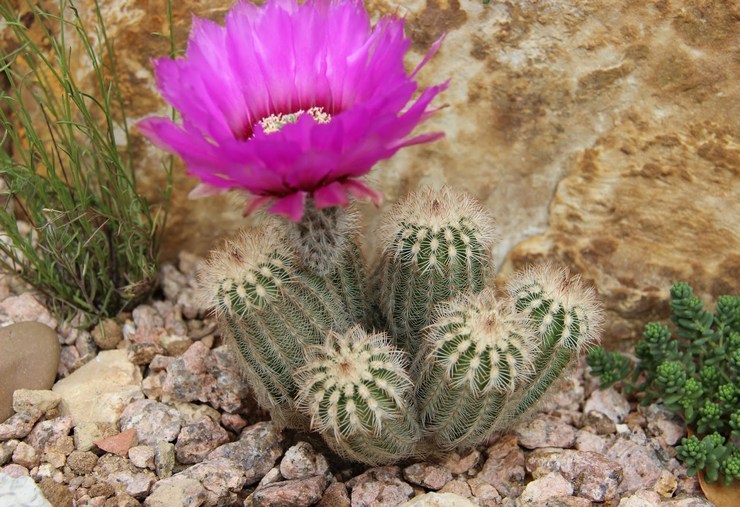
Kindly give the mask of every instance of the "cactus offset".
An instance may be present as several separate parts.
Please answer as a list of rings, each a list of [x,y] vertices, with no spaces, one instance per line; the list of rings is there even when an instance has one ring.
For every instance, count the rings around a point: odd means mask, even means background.
[[[567,366],[589,345],[594,342],[599,334],[603,315],[596,303],[593,291],[583,286],[578,277],[568,279],[566,272],[546,266],[531,268],[517,275],[510,283],[508,289],[517,311],[529,319],[535,327],[540,349],[535,357],[534,363],[536,375],[507,409],[510,418],[519,417],[539,401],[547,390],[561,375]]]
[[[307,420],[297,412],[294,400],[298,390],[293,379],[294,371],[305,364],[305,346],[319,344],[330,329],[347,329],[350,319],[342,302],[321,278],[309,275],[297,269],[293,252],[287,248],[281,229],[273,225],[267,225],[261,228],[245,232],[213,254],[201,274],[203,297],[209,306],[214,307],[224,335],[237,347],[241,354],[246,375],[261,406],[271,411],[276,422],[291,427],[305,427]]]
[[[382,250],[379,270],[380,306],[387,321],[392,335],[399,345],[410,353],[413,361],[420,346],[420,331],[431,323],[436,305],[467,292],[477,293],[483,289],[492,270],[491,250],[494,233],[493,221],[477,203],[467,196],[444,189],[438,192],[428,190],[412,195],[392,208],[384,218],[379,243]]]
[[[413,452],[420,435],[414,407],[411,403],[412,384],[406,372],[407,358],[405,354],[391,346],[388,338],[384,333],[368,334],[359,326],[353,326],[344,334],[330,333],[324,345],[310,348],[307,365],[296,373],[296,382],[301,386],[298,398],[298,406],[311,420],[312,428],[320,432],[332,449],[344,457],[372,465],[390,463],[409,457]]]
[[[497,301],[491,289],[486,289],[476,296],[462,296],[439,307],[437,320],[428,330],[417,362],[414,366],[417,380],[416,395],[423,428],[434,440],[437,445],[445,449],[475,446],[500,427],[503,406],[510,395],[533,375],[532,361],[536,351],[535,338],[524,320],[505,302]]]

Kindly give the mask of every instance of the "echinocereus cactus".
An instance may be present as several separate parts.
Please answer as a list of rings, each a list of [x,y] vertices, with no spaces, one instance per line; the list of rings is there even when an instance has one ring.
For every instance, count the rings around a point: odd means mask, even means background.
[[[355,229],[349,226],[342,231],[344,247],[328,276],[319,277],[295,255],[295,242],[286,238],[294,233],[281,221],[272,221],[230,243],[213,256],[202,277],[210,306],[215,307],[225,337],[236,345],[244,358],[245,370],[259,400],[280,424],[317,430],[337,453],[352,460],[375,465],[395,462],[419,453],[450,449],[470,447],[507,428],[539,401],[572,360],[597,336],[601,318],[590,291],[561,271],[545,268],[531,269],[518,276],[509,286],[509,294],[498,301],[489,280],[492,222],[471,199],[447,191],[418,194],[394,211],[384,226],[386,248],[377,280],[391,330],[399,337],[399,349],[385,332],[367,332],[357,323],[367,322],[368,307],[364,285],[364,268]],[[717,380],[716,372],[707,367],[701,378]],[[736,394],[724,386],[722,395],[729,398]],[[703,407],[708,421],[714,406]]]
[[[509,302],[497,301],[491,289],[486,289],[477,295],[461,296],[438,307],[435,322],[427,331],[414,370],[416,383],[416,397],[423,428],[442,449],[475,446],[501,427],[503,407],[516,389],[525,385],[534,374],[533,363],[537,350],[536,340],[527,322],[519,316]]]
[[[707,310],[687,283],[675,283],[670,292],[671,320],[676,328],[674,334],[667,325],[653,322],[646,325],[642,340],[635,345],[637,364],[632,367],[623,366],[632,362],[620,353],[597,348],[587,357],[593,375],[599,376],[604,387],[624,380],[627,392],[640,394],[643,404],[660,399],[669,410],[681,416],[697,434],[683,439],[681,445],[676,447],[678,458],[686,464],[691,475],[702,469],[707,480],[714,483],[721,475],[727,485],[740,478],[740,450],[732,439],[740,436],[740,314],[740,296],[719,296],[714,313]]]
[[[578,277],[569,278],[564,270],[545,265],[528,269],[515,276],[507,287],[517,312],[528,319],[534,328],[538,343],[538,351],[533,359],[535,374],[507,409],[511,418],[519,417],[541,400],[546,391],[559,379],[566,368],[583,351],[598,339],[603,319],[601,311],[596,303],[593,291],[583,285]]]
[[[439,191],[428,189],[411,195],[391,208],[384,217],[378,246],[382,251],[375,282],[379,289],[380,305],[392,335],[399,345],[408,351],[414,361],[421,344],[421,330],[432,323],[436,306],[461,294],[480,292],[485,286],[492,271],[492,245],[494,237],[493,221],[481,206],[465,194],[459,194],[446,188]]]
[[[310,275],[298,269],[294,252],[287,248],[283,229],[273,223],[257,229],[242,232],[240,236],[212,254],[208,262],[201,272],[202,296],[208,306],[214,308],[223,333],[238,349],[243,360],[244,370],[260,405],[269,410],[276,422],[292,427],[305,427],[307,419],[298,413],[295,406],[297,388],[293,378],[294,371],[305,365],[305,351],[307,346],[321,344],[330,329],[345,330],[350,324],[350,318],[342,301],[323,278]]]
[[[296,372],[296,381],[300,388],[298,395],[298,406],[311,420],[311,427],[320,433],[335,452],[347,458],[369,464],[391,463],[407,458],[413,453],[420,435],[415,408],[412,399],[412,383],[406,370],[408,359],[406,354],[393,347],[385,333],[368,334],[360,326],[353,326],[345,334],[331,332],[323,345],[309,348],[307,365]]]

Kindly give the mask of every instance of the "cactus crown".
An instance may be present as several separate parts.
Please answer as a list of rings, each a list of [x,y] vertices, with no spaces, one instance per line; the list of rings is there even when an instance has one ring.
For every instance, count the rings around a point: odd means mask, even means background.
[[[579,352],[595,342],[600,333],[603,317],[598,308],[593,290],[584,286],[578,277],[569,277],[564,269],[556,269],[546,264],[524,270],[509,283],[508,290],[514,300],[517,311],[528,317],[537,327],[537,334],[542,337],[543,345],[551,347],[555,346]]]
[[[426,190],[413,194],[400,203],[396,204],[386,216],[380,230],[380,241],[387,253],[397,258],[414,263],[423,271],[435,270],[439,271],[443,265],[450,263],[472,265],[474,261],[486,261],[490,256],[490,251],[495,235],[495,227],[492,220],[478,204],[467,196],[454,193],[446,188],[440,191]]]
[[[242,314],[249,309],[265,308],[278,293],[280,287],[290,280],[289,268],[292,263],[292,255],[285,245],[284,238],[280,228],[270,221],[265,227],[241,231],[237,237],[227,242],[222,249],[214,251],[209,259],[206,267],[200,273],[201,290],[199,296],[205,306],[215,308],[218,313],[231,312]]]
[[[532,373],[533,352],[537,349],[534,338],[522,319],[514,313],[506,302],[496,300],[492,290],[486,289],[476,296],[463,295],[450,302],[440,305],[436,322],[430,328],[425,338],[430,349],[425,355],[443,367],[447,378],[451,385],[456,386],[467,383],[471,392],[477,396],[492,390],[513,392],[518,383]]]
[[[298,404],[312,419],[312,426],[321,432],[331,431],[336,438],[348,437],[358,432],[368,435],[378,435],[382,432],[384,421],[397,417],[398,409],[405,410],[407,406],[407,397],[412,385],[411,381],[406,372],[407,357],[404,353],[391,347],[388,338],[384,333],[368,334],[359,326],[353,326],[343,335],[330,332],[324,345],[310,348],[306,366],[295,373],[301,387],[298,396]]]

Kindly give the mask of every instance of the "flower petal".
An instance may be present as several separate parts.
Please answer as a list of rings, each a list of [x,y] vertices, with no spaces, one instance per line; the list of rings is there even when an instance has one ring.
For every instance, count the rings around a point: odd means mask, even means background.
[[[383,17],[373,28],[361,0],[268,0],[260,7],[242,0],[227,13],[224,26],[195,17],[184,59],[165,58],[154,61],[157,83],[164,97],[181,113],[182,126],[164,118],[149,118],[138,126],[156,145],[180,155],[190,172],[204,184],[192,193],[198,196],[218,189],[238,188],[258,197],[246,206],[247,212],[272,202],[269,210],[297,221],[302,216],[305,199],[311,195],[319,207],[346,205],[349,195],[379,202],[383,197],[360,180],[377,162],[393,156],[400,148],[439,139],[442,133],[426,133],[410,137],[414,129],[438,110],[430,102],[449,85],[445,83],[419,91],[415,76],[440,47],[443,38],[438,39],[410,75],[405,71],[404,56],[412,42],[404,33],[404,20],[396,16]],[[273,133],[265,133],[259,122],[272,115],[289,114],[315,107],[330,115],[330,122],[319,124],[307,113]]]
[[[306,196],[306,192],[297,192],[278,199],[276,201],[269,209],[270,212],[285,216],[295,222],[300,221],[303,216]]]
[[[383,194],[374,190],[369,187],[362,181],[352,179],[354,180],[346,180],[343,184],[347,191],[357,199],[369,199],[374,203],[376,207],[381,207],[383,199]]]
[[[339,182],[333,182],[316,190],[313,195],[315,207],[319,209],[334,206],[346,206],[349,201],[344,186]]]

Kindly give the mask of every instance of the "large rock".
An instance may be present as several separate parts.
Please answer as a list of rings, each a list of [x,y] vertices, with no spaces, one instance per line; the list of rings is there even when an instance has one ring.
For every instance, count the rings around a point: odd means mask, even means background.
[[[543,2],[432,0],[372,0],[364,2],[374,17],[395,12],[405,16],[412,43],[406,64],[411,70],[436,38],[447,32],[444,45],[419,76],[425,86],[452,77],[451,85],[438,102],[450,104],[427,124],[423,130],[443,129],[448,137],[437,143],[405,149],[391,160],[378,165],[374,178],[389,204],[420,185],[445,183],[467,190],[483,201],[497,217],[502,239],[494,253],[499,264],[504,258],[502,280],[525,263],[547,259],[567,265],[593,282],[606,303],[609,340],[631,339],[644,321],[665,316],[667,288],[674,279],[689,279],[701,295],[740,292],[740,222],[734,219],[740,212],[740,95],[737,8],[734,3],[676,0],[671,2],[553,1]],[[151,58],[168,54],[168,41],[155,34],[168,32],[166,12],[143,0],[110,0],[101,7],[115,45],[127,111],[132,119],[169,112],[154,86]],[[213,246],[217,238],[243,224],[239,208],[227,197],[189,202],[184,198],[195,182],[185,176],[181,162],[176,162],[174,196],[166,238],[166,257],[172,257],[184,246],[201,254]],[[176,46],[184,49],[192,14],[220,21],[233,0],[185,0],[173,3]],[[138,180],[148,195],[157,196],[162,188],[161,152],[135,132],[131,144],[137,156]],[[95,15],[92,0],[79,0],[76,5],[91,26]],[[363,206],[366,223],[378,223],[373,207]],[[83,84],[85,69],[78,69]]]
[[[128,360],[126,350],[100,351],[97,357],[54,385],[52,390],[61,395],[60,412],[72,417],[75,426],[87,423],[117,423],[124,408],[133,401],[144,397],[140,386],[142,378],[139,368]]]
[[[18,389],[45,390],[51,388],[56,376],[60,353],[60,345],[55,331],[46,325],[36,322],[20,322],[0,329],[0,392],[0,424],[13,415],[13,392]]]

